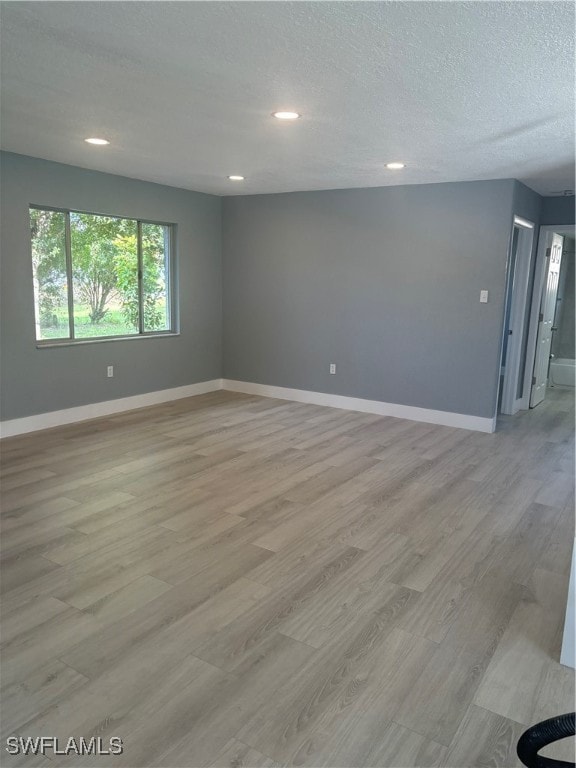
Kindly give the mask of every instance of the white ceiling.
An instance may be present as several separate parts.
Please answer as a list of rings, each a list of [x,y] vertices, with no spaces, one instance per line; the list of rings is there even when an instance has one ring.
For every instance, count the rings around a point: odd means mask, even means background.
[[[516,177],[544,195],[574,187],[574,3],[568,2],[133,2],[2,2],[2,147],[10,151],[215,194],[240,194]],[[274,109],[301,111],[303,118],[293,123],[282,123],[269,116]],[[89,147],[83,138],[102,135],[112,142],[107,148]],[[403,160],[407,169],[394,172],[384,169],[385,162]],[[227,174],[245,174],[246,182],[233,184]]]

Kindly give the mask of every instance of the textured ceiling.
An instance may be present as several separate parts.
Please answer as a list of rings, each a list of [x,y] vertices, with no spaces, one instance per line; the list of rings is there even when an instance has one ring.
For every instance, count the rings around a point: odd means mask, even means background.
[[[516,177],[544,195],[574,186],[574,3],[559,2],[2,2],[2,147],[7,150],[109,172],[217,194],[237,194]],[[274,109],[301,111],[303,118],[293,123],[282,123],[269,116]],[[106,149],[89,146],[82,139],[102,135],[112,142]],[[404,171],[386,171],[384,164],[397,159],[408,164]],[[244,174],[247,181],[234,184],[226,179],[227,174]]]

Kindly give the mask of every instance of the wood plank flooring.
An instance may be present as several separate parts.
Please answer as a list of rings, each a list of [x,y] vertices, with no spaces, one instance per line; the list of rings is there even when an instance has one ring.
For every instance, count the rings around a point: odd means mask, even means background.
[[[502,420],[495,435],[222,392],[2,441],[2,735],[122,738],[125,753],[114,757],[2,757],[2,765],[143,766],[316,766],[409,768],[413,766],[517,766],[515,743],[526,726],[574,707],[573,672],[558,663],[574,528],[574,406],[571,392],[553,390],[538,409]],[[569,760],[572,745],[558,744],[551,753]]]

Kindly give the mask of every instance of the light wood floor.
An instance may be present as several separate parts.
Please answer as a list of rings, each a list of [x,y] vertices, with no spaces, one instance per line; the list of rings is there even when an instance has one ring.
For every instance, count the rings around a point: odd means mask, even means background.
[[[515,742],[527,725],[573,708],[573,674],[558,663],[574,527],[573,397],[555,389],[538,409],[503,421],[494,435],[222,392],[3,442],[2,735],[123,738],[125,754],[107,758],[2,758],[2,765],[177,766],[515,766]]]

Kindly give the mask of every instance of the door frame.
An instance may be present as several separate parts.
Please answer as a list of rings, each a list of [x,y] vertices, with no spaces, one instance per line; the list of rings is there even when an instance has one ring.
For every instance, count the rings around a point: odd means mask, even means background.
[[[511,305],[510,325],[515,331],[507,341],[504,380],[498,407],[499,412],[512,416],[523,407],[526,399],[525,377],[523,383],[523,393],[521,398],[516,397],[520,365],[522,356],[522,345],[526,314],[529,310],[530,297],[528,295],[536,224],[514,214],[511,231],[506,286],[506,299],[504,313],[501,355],[504,348],[505,335],[509,331],[506,327],[507,306],[509,294]],[[517,227],[519,231],[513,273],[512,270],[512,247],[514,240],[514,232]],[[513,281],[511,295],[509,292],[509,282]],[[502,367],[502,358],[499,363]],[[529,361],[527,357],[526,368]]]
[[[521,407],[528,410],[536,355],[536,345],[538,333],[539,317],[541,306],[547,260],[546,252],[551,243],[552,235],[555,234],[572,237],[576,236],[576,225],[544,225],[540,227],[534,277],[534,284],[531,301],[529,330],[527,347],[525,377],[524,382],[523,399],[527,402]]]

